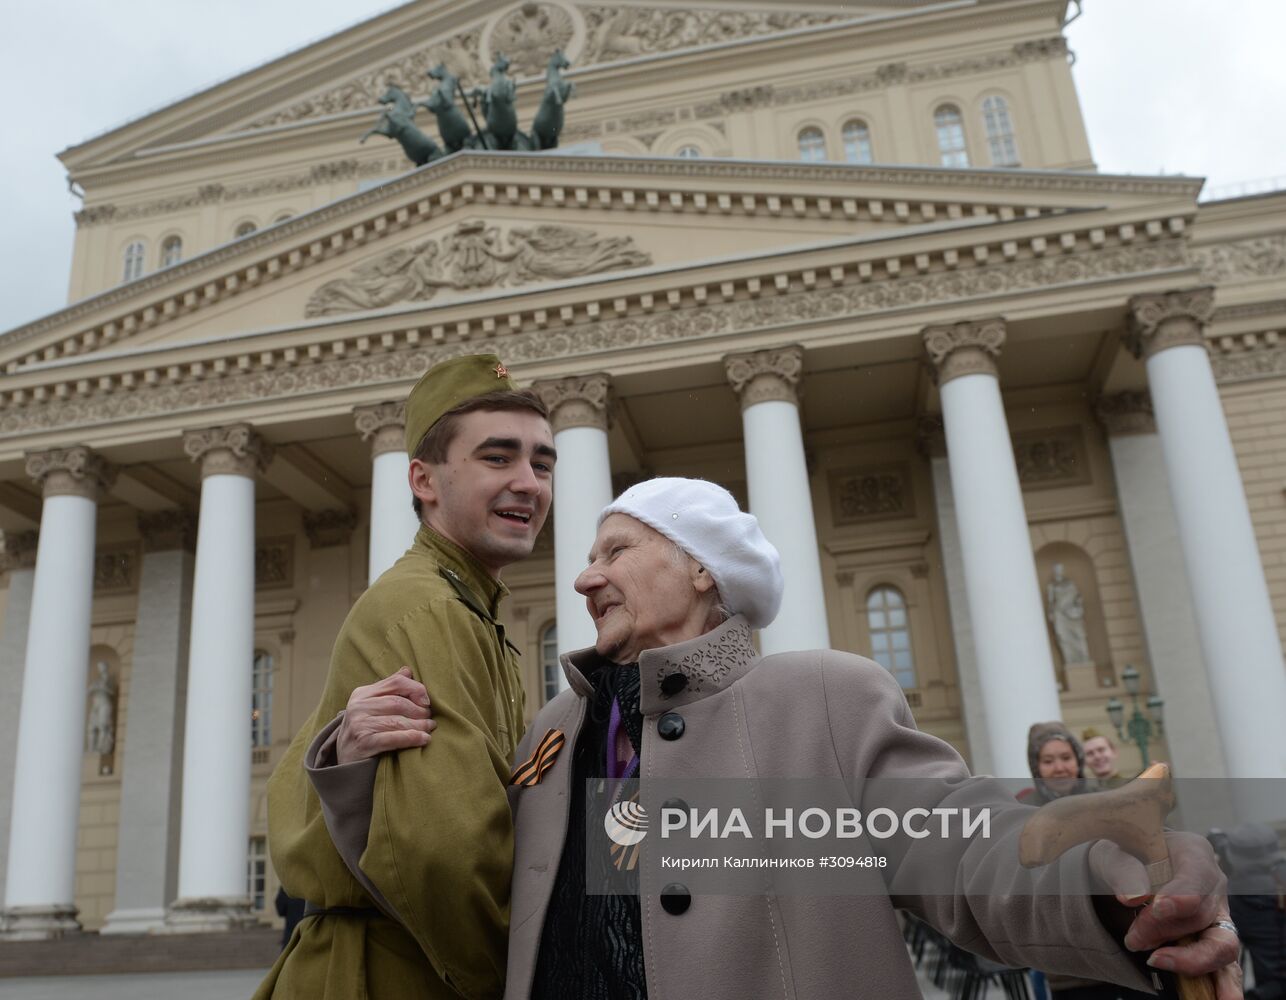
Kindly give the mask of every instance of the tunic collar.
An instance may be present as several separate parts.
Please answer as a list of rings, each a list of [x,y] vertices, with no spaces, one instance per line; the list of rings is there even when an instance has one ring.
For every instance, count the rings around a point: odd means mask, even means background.
[[[640,709],[645,717],[698,701],[732,686],[754,666],[759,657],[751,641],[751,630],[743,616],[735,616],[712,631],[684,642],[643,652],[640,657]],[[606,663],[592,647],[563,655],[561,659],[570,687],[583,697],[590,697],[595,689],[587,677],[594,674],[595,668]],[[668,680],[674,675],[682,675],[684,681]]]
[[[462,548],[422,523],[414,542],[414,548],[429,553],[445,572],[452,575],[478,598],[480,604],[493,620],[497,617],[499,603],[509,592],[506,586],[490,574],[475,557]]]

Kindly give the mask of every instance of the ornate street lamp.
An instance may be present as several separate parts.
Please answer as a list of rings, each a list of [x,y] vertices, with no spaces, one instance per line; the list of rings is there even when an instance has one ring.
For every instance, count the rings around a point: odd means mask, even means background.
[[[1163,735],[1163,699],[1154,694],[1146,698],[1147,715],[1139,707],[1140,673],[1132,666],[1128,664],[1122,673],[1122,681],[1131,699],[1132,712],[1128,721],[1124,719],[1125,706],[1115,697],[1111,698],[1105,707],[1108,715],[1121,740],[1136,744],[1140,750],[1144,769],[1149,766],[1148,744],[1154,737],[1158,739]]]

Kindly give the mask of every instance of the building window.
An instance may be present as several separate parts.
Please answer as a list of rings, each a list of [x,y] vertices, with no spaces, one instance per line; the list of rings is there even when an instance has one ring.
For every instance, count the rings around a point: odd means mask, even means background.
[[[235,238],[242,238],[254,233],[257,229],[256,223],[250,221],[246,221],[237,226],[234,233]]]
[[[677,154],[678,158],[699,158],[701,154],[700,148],[693,144],[685,144],[678,149]]]
[[[253,660],[251,721],[252,737],[252,748],[269,747],[271,743],[272,691],[273,683],[273,658],[270,653],[260,649],[255,651]]]
[[[843,126],[842,135],[846,161],[851,164],[873,164],[873,159],[869,128],[862,120],[851,120]]]
[[[550,623],[540,633],[540,660],[542,667],[542,678],[545,703],[558,694],[561,688],[560,679],[563,674],[558,654],[556,623]]]
[[[161,268],[169,267],[179,263],[182,258],[182,239],[177,236],[171,236],[164,241],[161,250]]]
[[[942,166],[951,167],[968,167],[969,163],[962,117],[958,108],[953,105],[942,105],[935,111],[934,120]]]
[[[902,593],[895,587],[882,585],[873,589],[868,595],[866,603],[873,658],[891,672],[903,689],[914,689],[916,683],[906,607]]]
[[[821,162],[827,159],[825,138],[821,130],[815,127],[809,127],[800,131],[798,135],[798,144],[800,160],[807,162]]]
[[[985,130],[992,164],[998,166],[1018,166],[1019,162],[1013,130],[1006,100],[1003,96],[993,95],[985,99],[982,106]]]
[[[249,837],[248,846],[247,883],[247,894],[255,911],[262,911],[266,908],[267,868],[267,853],[266,838],[262,836]]]
[[[133,241],[125,248],[123,262],[123,281],[127,282],[135,280],[141,277],[143,273],[145,250],[143,241]]]
[[[279,214],[274,220],[274,224],[278,224],[289,220],[294,217],[292,212],[287,211]]]

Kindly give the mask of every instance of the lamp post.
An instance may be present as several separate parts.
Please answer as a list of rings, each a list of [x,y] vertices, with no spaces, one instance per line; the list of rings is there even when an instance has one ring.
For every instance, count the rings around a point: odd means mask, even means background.
[[[1163,734],[1163,699],[1154,694],[1146,698],[1147,715],[1139,707],[1140,673],[1132,666],[1128,664],[1122,674],[1122,681],[1132,701],[1132,713],[1128,721],[1124,720],[1124,704],[1114,696],[1107,702],[1106,711],[1120,738],[1133,743],[1139,747],[1144,769],[1149,766],[1148,744],[1154,736],[1159,739]]]

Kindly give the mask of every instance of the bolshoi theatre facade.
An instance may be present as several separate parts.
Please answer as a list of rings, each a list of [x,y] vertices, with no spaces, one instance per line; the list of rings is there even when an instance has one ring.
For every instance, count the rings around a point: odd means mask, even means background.
[[[528,719],[562,683],[556,653],[592,643],[593,627],[570,583],[585,561],[597,511],[619,488],[652,475],[704,476],[730,487],[782,552],[787,589],[781,617],[758,637],[763,650],[832,646],[875,657],[900,680],[920,726],[953,743],[976,770],[1023,776],[1029,723],[1054,718],[1109,729],[1104,707],[1133,665],[1144,693],[1164,698],[1164,735],[1151,749],[1186,777],[1285,777],[1286,598],[1286,193],[1199,203],[1201,179],[1097,173],[1069,69],[1066,0],[701,4],[417,0],[64,151],[59,157],[82,196],[67,307],[0,335],[0,849],[5,937],[37,939],[81,927],[122,934],[233,927],[270,916],[276,884],[266,849],[265,780],[319,696],[334,635],[356,596],[409,544],[413,531],[399,401],[429,365],[460,353],[493,352],[550,406],[559,458],[553,514],[532,559],[506,570],[505,628],[523,653]],[[390,83],[421,100],[439,63],[466,86],[485,85],[500,52],[509,58],[521,124],[538,113],[552,52],[566,53],[566,122],[556,151],[463,150],[415,168],[390,138],[369,136]],[[1122,746],[1122,771],[1139,766],[1138,749]]]

